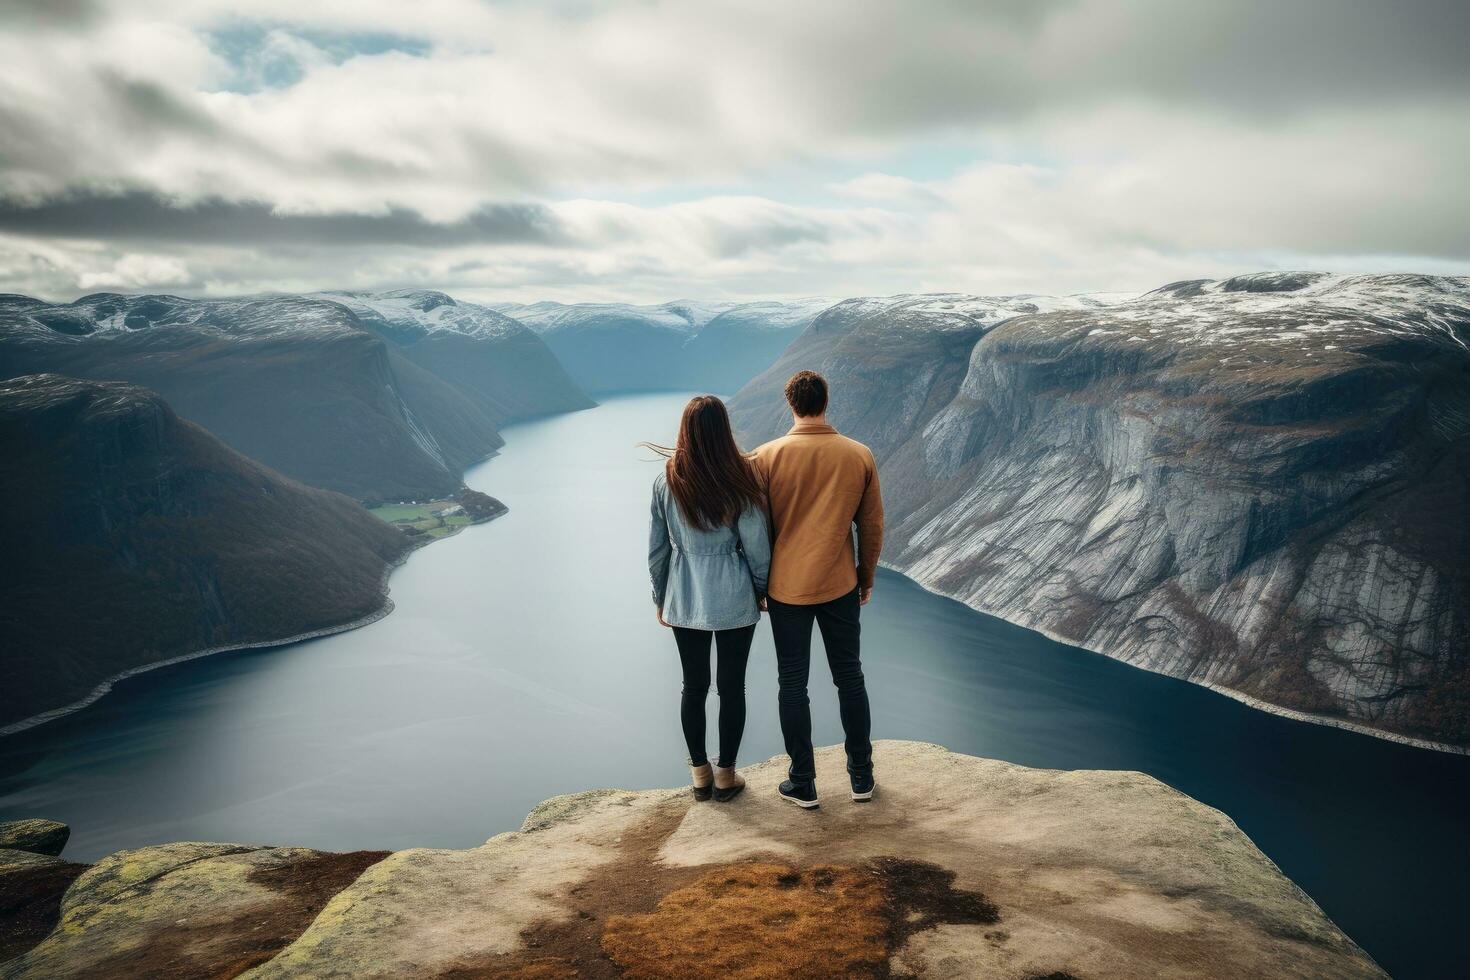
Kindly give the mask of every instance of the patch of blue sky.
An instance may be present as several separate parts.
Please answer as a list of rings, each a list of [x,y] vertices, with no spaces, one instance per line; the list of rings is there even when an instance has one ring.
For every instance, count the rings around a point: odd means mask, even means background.
[[[207,32],[208,43],[235,71],[221,88],[232,91],[246,92],[288,87],[299,81],[306,71],[299,53],[282,40],[300,42],[302,49],[317,52],[314,56],[339,64],[352,58],[398,52],[418,57],[428,55],[431,46],[423,40],[396,34],[372,32],[336,32],[260,22],[241,22]]]

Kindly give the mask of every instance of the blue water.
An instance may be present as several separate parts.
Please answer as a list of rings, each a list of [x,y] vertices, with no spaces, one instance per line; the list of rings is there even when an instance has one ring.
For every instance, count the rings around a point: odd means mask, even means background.
[[[393,615],[359,631],[279,648],[217,656],[139,676],[79,714],[0,741],[0,819],[41,815],[72,824],[71,858],[90,860],[116,849],[179,839],[293,843],[331,849],[469,846],[518,825],[530,807],[550,795],[599,786],[674,786],[686,779],[677,716],[679,681],[673,638],[655,623],[644,567],[648,487],[658,467],[634,442],[671,439],[684,395],[616,397],[594,410],[511,427],[503,454],[469,473],[468,483],[504,499],[511,513],[418,552],[392,577]],[[1210,692],[1060,644],[928,593],[895,573],[880,573],[874,602],[864,612],[864,656],[878,737],[914,738],[1036,767],[1141,769],[1227,813],[1360,944],[1399,977],[1459,976],[1470,952],[1462,885],[1470,878],[1470,760],[1269,716]],[[751,660],[745,762],[780,754],[772,649],[762,627]],[[841,741],[834,698],[819,664],[813,670],[814,729],[819,743]]]

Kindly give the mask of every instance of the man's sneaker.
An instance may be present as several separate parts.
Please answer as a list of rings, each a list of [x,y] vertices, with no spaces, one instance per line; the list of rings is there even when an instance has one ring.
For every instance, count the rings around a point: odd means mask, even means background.
[[[818,807],[819,803],[814,783],[796,783],[789,779],[782,782],[778,789],[778,794],[784,799],[806,809],[813,809]]]
[[[851,788],[851,797],[854,802],[869,802],[873,797],[875,786],[874,776],[870,773],[864,775],[850,774]]]

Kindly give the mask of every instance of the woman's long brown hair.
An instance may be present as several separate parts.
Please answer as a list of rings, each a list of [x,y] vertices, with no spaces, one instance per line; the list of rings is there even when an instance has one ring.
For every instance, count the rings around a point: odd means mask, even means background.
[[[691,399],[682,414],[676,445],[671,448],[647,442],[640,444],[666,457],[666,481],[683,515],[691,525],[704,530],[712,530],[732,524],[748,505],[761,505],[763,492],[753,467],[736,445],[725,406],[719,398],[706,395]]]

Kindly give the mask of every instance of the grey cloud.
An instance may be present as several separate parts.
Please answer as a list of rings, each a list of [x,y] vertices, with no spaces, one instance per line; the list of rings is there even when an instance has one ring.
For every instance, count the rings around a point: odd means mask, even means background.
[[[816,0],[794,5],[765,0],[578,2],[471,31],[470,0],[449,21],[424,16],[421,48],[400,35],[418,30],[390,0],[307,10],[285,24],[210,0],[174,7],[170,24],[117,0],[99,18],[85,0],[0,0],[0,57],[24,66],[0,76],[0,231],[29,240],[0,280],[97,275],[98,248],[186,257],[197,283],[338,285],[352,278],[498,289],[515,280],[573,289],[589,282],[660,295],[696,278],[757,296],[777,281],[793,292],[867,290],[874,276],[889,275],[891,288],[998,288],[986,276],[1009,275],[1015,288],[1147,286],[1157,277],[1128,271],[1141,252],[1160,280],[1216,273],[1224,255],[1417,256],[1441,261],[1470,255],[1460,171],[1470,151],[1469,1],[1463,0],[989,0]],[[276,78],[230,79],[278,29],[332,50]],[[863,207],[823,213],[801,184],[851,175],[858,166],[875,172],[842,185]],[[444,225],[421,216],[471,215]],[[540,198],[546,205],[482,203]]]
[[[135,124],[153,128],[182,130],[207,136],[217,133],[219,128],[212,118],[154,82],[127,78],[114,71],[106,70],[99,73],[101,80],[114,97],[119,108]]]
[[[830,240],[832,229],[816,221],[770,223],[752,226],[723,224],[715,224],[704,233],[712,254],[720,258],[735,258],[754,251],[763,251],[803,243],[821,243]]]
[[[1024,12],[978,4],[930,5],[927,18],[915,5],[878,5],[835,23],[809,15],[794,14],[789,45],[804,54],[791,62],[789,81],[814,111],[827,111],[844,126],[871,127],[880,132],[1011,119],[1049,109],[1082,108],[1127,97],[1263,116],[1404,98],[1445,99],[1470,93],[1470,59],[1465,56],[1464,39],[1470,36],[1470,4],[1459,0],[1406,0],[1394,4],[1364,0],[1217,0],[1183,3],[1173,0],[1121,4],[1094,2],[1039,3]]]
[[[0,23],[70,27],[81,27],[94,20],[100,13],[100,5],[94,0],[6,0],[0,7]]]
[[[1114,52],[1099,44],[1078,65],[1102,80],[1174,101],[1200,100],[1273,114],[1282,109],[1374,102],[1409,97],[1435,99],[1465,93],[1470,87],[1470,59],[1465,58],[1464,39],[1470,35],[1470,5],[1458,0],[1406,0],[1389,4],[1370,0],[1247,0],[1233,0],[1205,5],[1165,3],[1158,6],[1129,51]]]
[[[420,247],[446,247],[471,244],[559,244],[568,241],[557,217],[545,206],[513,204],[486,206],[458,223],[434,224],[409,211],[392,210],[383,215],[335,214],[279,214],[263,203],[210,200],[178,206],[149,193],[135,192],[112,196],[85,195],[37,202],[0,199],[0,230],[41,237],[227,244],[310,244],[339,246],[391,244]]]

